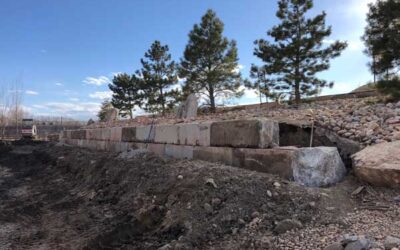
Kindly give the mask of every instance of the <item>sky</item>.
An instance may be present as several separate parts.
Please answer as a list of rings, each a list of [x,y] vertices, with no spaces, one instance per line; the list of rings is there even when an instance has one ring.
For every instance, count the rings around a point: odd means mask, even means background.
[[[225,24],[224,36],[237,41],[240,69],[243,76],[248,77],[251,63],[262,63],[253,55],[255,39],[267,38],[266,31],[279,22],[275,15],[277,8],[277,0],[120,0],[116,1],[104,0],[34,0],[3,0],[0,12],[0,85],[9,85],[17,79],[21,80],[24,90],[23,104],[25,109],[35,116],[60,116],[81,119],[95,118],[102,99],[111,97],[107,86],[114,75],[120,72],[132,73],[140,67],[140,61],[154,40],[160,40],[162,44],[167,44],[174,60],[179,62],[188,40],[188,34],[195,23],[199,23],[202,15],[211,7]],[[320,74],[321,78],[335,82],[334,89],[324,89],[322,94],[346,93],[371,80],[372,76],[367,68],[368,58],[363,53],[364,46],[360,38],[364,31],[366,14],[368,10],[367,4],[375,0],[314,0],[314,7],[309,13],[310,17],[323,11],[327,13],[327,24],[332,26],[332,35],[326,39],[327,43],[337,40],[347,41],[349,45],[339,58],[333,60],[329,70]],[[251,90],[247,90],[241,99],[232,101],[235,104],[244,104],[257,103],[260,98]]]

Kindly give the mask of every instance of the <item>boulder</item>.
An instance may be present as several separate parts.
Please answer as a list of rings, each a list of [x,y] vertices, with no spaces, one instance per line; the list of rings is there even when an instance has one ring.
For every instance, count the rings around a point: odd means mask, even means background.
[[[198,101],[198,100],[195,94],[190,94],[184,103],[183,103],[178,107],[177,114],[177,118],[184,119],[197,117]]]
[[[382,143],[367,147],[361,151],[353,155],[352,158],[354,171],[357,177],[361,180],[376,186],[399,187],[400,185],[400,141],[393,141],[395,142]]]
[[[344,164],[338,152],[337,148],[333,147],[316,147],[312,148],[300,148],[297,152],[296,159],[293,164],[293,176],[295,181],[300,183],[306,186],[313,186],[315,187],[326,186],[337,183],[344,177],[346,173],[346,169]]]

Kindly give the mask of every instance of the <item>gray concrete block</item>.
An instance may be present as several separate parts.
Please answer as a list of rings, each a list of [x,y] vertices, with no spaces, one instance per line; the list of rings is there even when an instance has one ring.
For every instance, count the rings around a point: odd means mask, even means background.
[[[140,126],[136,127],[136,141],[139,142],[154,142],[155,136],[155,126],[149,125],[147,126]]]
[[[154,142],[159,143],[178,144],[178,140],[179,126],[175,125],[156,125],[155,128],[155,135]]]
[[[136,136],[136,127],[123,127],[121,130],[121,141],[126,142],[133,142],[137,141]]]
[[[165,155],[171,157],[178,159],[193,159],[193,151],[194,147],[192,146],[178,145],[166,144],[165,147]]]
[[[212,122],[206,122],[202,123],[195,123],[181,124],[177,125],[178,127],[178,144],[182,145],[203,146],[210,146],[210,140],[211,126]]]
[[[86,136],[86,130],[72,130],[70,133],[70,138],[73,139],[84,139],[88,138]]]

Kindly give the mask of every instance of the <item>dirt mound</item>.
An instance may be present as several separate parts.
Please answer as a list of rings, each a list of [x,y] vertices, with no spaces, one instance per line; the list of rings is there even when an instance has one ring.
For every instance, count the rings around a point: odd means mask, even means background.
[[[140,154],[130,159],[122,159],[118,155],[68,147],[56,147],[52,144],[41,144],[33,146],[27,145],[15,146],[8,154],[0,156],[0,238],[6,249],[227,249],[279,249],[285,241],[286,234],[295,239],[296,232],[320,225],[334,225],[343,230],[347,225],[341,225],[342,217],[355,208],[356,201],[349,198],[349,190],[354,189],[354,181],[350,179],[334,189],[323,189],[307,188],[280,179],[274,176],[206,162],[166,160],[149,154]],[[315,246],[328,245],[328,241]]]

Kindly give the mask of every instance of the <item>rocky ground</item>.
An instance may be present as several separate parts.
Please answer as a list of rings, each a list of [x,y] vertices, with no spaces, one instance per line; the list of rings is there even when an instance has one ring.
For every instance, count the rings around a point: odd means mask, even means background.
[[[362,185],[350,175],[344,181],[333,187],[325,188],[307,188],[272,175],[253,172],[237,168],[199,161],[180,161],[160,158],[150,154],[135,152],[121,154],[105,153],[47,143],[31,144],[0,145],[0,249],[301,249],[323,249],[328,246],[332,249],[366,249],[373,248],[380,249],[396,247],[400,240],[400,189],[380,189]]]
[[[287,105],[271,107],[259,107],[253,105],[251,108],[233,108],[229,111],[221,111],[216,114],[206,114],[200,115],[195,119],[184,120],[180,119],[175,119],[173,115],[163,118],[139,117],[133,120],[124,120],[116,122],[112,124],[106,123],[97,123],[89,127],[122,126],[167,123],[176,123],[211,120],[241,119],[245,118],[266,117],[284,120],[289,119],[307,122],[315,122],[316,125],[333,131],[342,137],[348,138],[359,142],[363,146],[375,144],[388,141],[400,140],[400,102],[384,103],[377,97],[368,97],[366,98],[343,99],[323,101],[319,101],[303,104],[298,107],[287,106]]]

